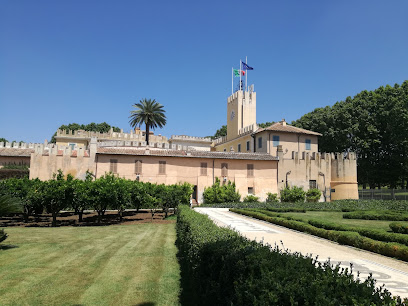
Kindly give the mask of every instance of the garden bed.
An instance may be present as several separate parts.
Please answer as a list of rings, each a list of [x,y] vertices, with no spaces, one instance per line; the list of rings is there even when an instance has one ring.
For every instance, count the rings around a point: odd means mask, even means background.
[[[105,216],[103,216],[101,222],[98,224],[98,216],[96,212],[92,211],[84,212],[82,222],[78,222],[78,215],[74,214],[74,212],[62,212],[57,219],[57,226],[95,226],[118,225],[126,225],[144,223],[175,223],[175,220],[168,219],[164,219],[164,213],[160,212],[156,212],[152,218],[151,212],[147,210],[143,210],[138,212],[134,211],[124,211],[122,221],[120,221],[117,211],[106,211]],[[52,224],[52,218],[51,214],[41,214],[35,217],[30,217],[27,223],[24,222],[23,214],[15,214],[5,217],[0,217],[0,228],[7,227],[50,227]]]

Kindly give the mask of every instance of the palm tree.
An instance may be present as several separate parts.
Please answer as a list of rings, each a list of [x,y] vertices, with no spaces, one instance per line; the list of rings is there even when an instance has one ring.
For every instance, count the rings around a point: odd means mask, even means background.
[[[156,99],[150,100],[152,99],[143,99],[138,103],[131,105],[136,109],[131,111],[131,115],[129,116],[130,120],[129,121],[130,125],[134,128],[137,126],[141,126],[142,124],[146,124],[146,140],[148,146],[149,144],[149,133],[150,129],[154,129],[158,127],[161,128],[166,124],[166,119],[165,112],[162,105],[154,100]]]

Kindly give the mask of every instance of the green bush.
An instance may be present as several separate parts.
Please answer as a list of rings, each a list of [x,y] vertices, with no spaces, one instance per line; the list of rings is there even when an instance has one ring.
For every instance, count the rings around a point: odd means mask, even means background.
[[[305,191],[300,187],[294,186],[291,188],[292,187],[287,187],[281,190],[280,195],[281,202],[291,202],[295,203],[300,202],[304,202],[305,200]]]
[[[343,214],[343,218],[348,219],[354,219],[375,220],[379,220],[400,221],[408,221],[408,214],[398,211],[392,211],[388,210],[386,211],[354,211]]]
[[[394,233],[407,234],[408,234],[408,225],[396,222],[392,222],[394,223],[390,223],[389,226]]]
[[[320,190],[316,188],[311,188],[313,189],[309,189],[306,193],[306,201],[309,202],[318,202],[321,196],[321,192]]]
[[[249,203],[258,202],[259,202],[259,197],[258,197],[254,195],[250,194],[246,196],[243,200],[243,202]]]
[[[22,207],[21,203],[18,198],[14,198],[11,196],[7,194],[3,194],[2,196],[0,193],[0,217],[11,213],[18,213],[22,211]]]
[[[0,229],[0,243],[7,239],[8,235],[5,233],[3,229]]]
[[[210,204],[211,203],[222,203],[235,202],[239,202],[241,197],[238,191],[236,191],[236,187],[234,182],[229,181],[225,184],[221,185],[219,178],[216,178],[214,183],[211,187],[205,188],[203,193],[204,203]]]
[[[278,194],[276,193],[272,193],[268,192],[267,194],[266,203],[270,203],[277,202],[279,201],[278,196]]]
[[[322,263],[310,257],[305,257],[298,253],[292,254],[281,250],[277,247],[264,246],[260,244],[242,237],[235,232],[229,229],[217,227],[207,216],[199,214],[184,206],[179,209],[177,221],[177,245],[179,249],[179,259],[183,277],[182,284],[181,304],[192,305],[388,305],[392,304],[401,305],[401,299],[392,297],[390,293],[382,288],[376,288],[374,279],[370,276],[367,280],[363,281],[354,278],[351,271],[342,269],[338,266],[334,267],[328,262]]]

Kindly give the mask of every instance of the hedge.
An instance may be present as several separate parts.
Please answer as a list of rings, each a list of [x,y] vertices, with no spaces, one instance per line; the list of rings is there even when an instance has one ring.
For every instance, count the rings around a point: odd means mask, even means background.
[[[293,203],[287,202],[249,203],[242,203],[238,202],[230,203],[205,204],[201,205],[205,207],[224,208],[297,208],[315,211],[330,211],[334,210],[339,211],[373,210],[387,210],[408,211],[408,201],[392,200],[336,200],[338,201],[326,202],[315,202]]]
[[[266,246],[242,237],[230,229],[217,227],[207,216],[198,213],[182,205],[178,211],[177,226],[177,242],[182,279],[181,303],[191,305],[372,305],[402,305],[401,299],[397,297],[393,298],[385,288],[375,288],[375,281],[371,276],[365,281],[355,279],[349,269],[342,269],[338,266],[333,267],[329,262],[322,263],[313,258],[304,256],[298,253],[291,254],[276,247]]]
[[[28,177],[29,175],[29,170],[27,169],[2,169],[4,168],[0,169],[0,180],[8,179],[13,178],[21,178]]]
[[[318,221],[312,221],[314,225],[302,221],[281,217],[269,216],[262,212],[239,209],[231,209],[231,211],[244,215],[252,217],[289,228],[307,233],[343,244],[348,245],[380,254],[391,257],[394,257],[408,262],[408,246],[394,242],[384,242],[376,240],[375,239],[389,235],[398,235],[396,234],[390,234],[361,229],[361,233],[354,231],[348,231],[346,226],[343,230],[332,230],[326,225],[325,229],[322,222],[320,222],[321,227],[316,227]],[[371,234],[374,239],[366,237]]]
[[[389,226],[394,233],[407,234],[408,234],[408,226],[405,224],[400,223],[396,222],[392,222],[394,223],[390,223]]]
[[[343,218],[348,219],[353,219],[374,220],[379,220],[400,221],[408,221],[408,214],[400,211],[352,211],[354,212],[350,212],[343,214]]]

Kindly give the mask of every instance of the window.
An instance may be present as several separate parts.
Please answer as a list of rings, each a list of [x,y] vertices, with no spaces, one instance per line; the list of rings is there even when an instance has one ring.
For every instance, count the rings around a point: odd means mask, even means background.
[[[225,177],[228,176],[228,164],[226,163],[222,163],[221,166],[221,176]]]
[[[258,148],[262,148],[262,137],[258,137]]]
[[[307,150],[311,150],[311,139],[305,139],[305,149]]]
[[[238,144],[238,152],[241,152],[241,144]]]
[[[166,172],[166,161],[159,161],[159,174],[165,174]]]
[[[247,164],[247,177],[253,177],[254,175],[254,165],[252,164]]]
[[[224,152],[226,152],[226,148],[224,148]]]
[[[316,180],[309,180],[309,189],[313,189],[317,188],[317,185]]]
[[[117,164],[118,160],[116,159],[110,159],[110,172],[115,173],[117,173]]]
[[[250,151],[250,141],[247,141],[246,144],[246,150],[249,151]]]
[[[273,138],[273,147],[277,147],[279,144],[280,137],[276,135],[274,135]]]
[[[248,187],[248,194],[253,195],[254,193],[254,187]]]
[[[140,160],[135,160],[135,174],[141,174],[142,172],[142,161]]]
[[[76,145],[76,143],[69,143],[69,148],[70,146],[72,150],[74,150]]]
[[[207,163],[201,163],[200,171],[200,175],[205,176],[207,176]]]

